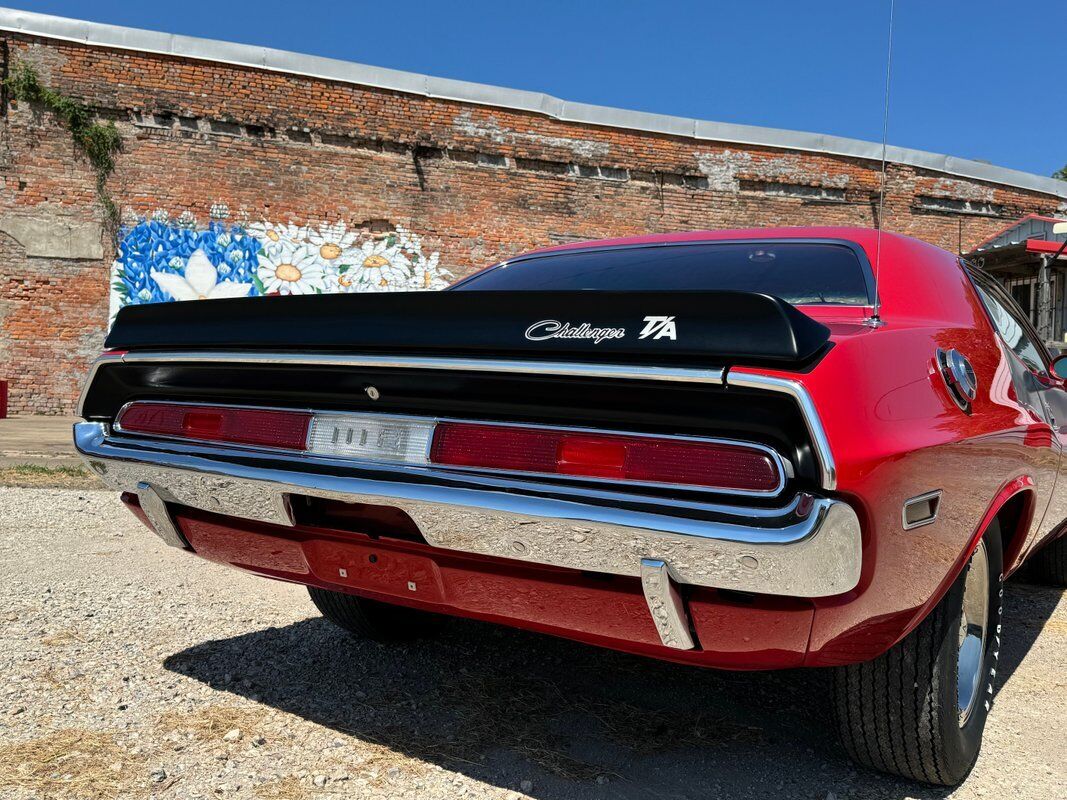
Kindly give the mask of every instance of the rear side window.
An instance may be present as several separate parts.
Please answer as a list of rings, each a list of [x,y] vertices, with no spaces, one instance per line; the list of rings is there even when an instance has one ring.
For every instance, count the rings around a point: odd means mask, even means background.
[[[1013,310],[1005,303],[1001,302],[988,288],[975,283],[975,287],[986,308],[995,327],[1006,344],[1030,370],[1042,375],[1047,375],[1040,349],[1030,336],[1021,320],[1021,311],[1016,306]]]
[[[683,244],[563,251],[506,262],[454,287],[458,290],[537,290],[541,291],[590,290],[638,291],[731,290],[771,294],[793,304],[869,305],[867,266],[856,251],[843,244],[816,242],[768,242]]]

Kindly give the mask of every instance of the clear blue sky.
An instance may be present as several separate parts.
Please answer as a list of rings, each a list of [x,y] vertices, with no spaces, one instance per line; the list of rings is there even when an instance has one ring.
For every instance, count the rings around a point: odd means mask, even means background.
[[[820,132],[879,141],[889,0],[736,0],[729,2],[582,0],[356,2],[201,0],[165,3],[68,0],[0,0],[14,7],[117,24],[267,46],[441,76],[546,92],[570,100],[715,120]],[[1067,163],[1067,4],[1062,0],[897,0],[890,143],[971,158],[1046,175]]]

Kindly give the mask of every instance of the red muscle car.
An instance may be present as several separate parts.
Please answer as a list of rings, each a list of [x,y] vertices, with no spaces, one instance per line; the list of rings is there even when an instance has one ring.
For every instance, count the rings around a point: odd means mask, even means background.
[[[906,237],[864,229],[808,228],[685,233],[567,245],[510,259],[438,293],[281,297],[127,307],[119,315],[82,397],[75,443],[88,464],[158,536],[173,547],[264,576],[305,584],[323,615],[357,635],[390,639],[426,633],[444,615],[477,618],[686,664],[728,669],[833,667],[833,702],[845,748],[860,763],[934,784],[957,784],[977,757],[991,702],[1001,635],[1002,581],[1029,559],[1035,573],[1062,586],[1067,578],[1067,493],[1057,487],[1067,418],[1066,361],[1054,359],[998,283],[949,252]]]

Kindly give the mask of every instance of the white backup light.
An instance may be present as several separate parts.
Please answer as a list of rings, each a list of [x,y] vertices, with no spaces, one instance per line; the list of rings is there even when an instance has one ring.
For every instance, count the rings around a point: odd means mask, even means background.
[[[344,414],[315,414],[312,419],[307,441],[307,452],[319,455],[354,459],[425,464],[429,462],[429,449],[435,425],[432,421],[406,420],[402,418]]]

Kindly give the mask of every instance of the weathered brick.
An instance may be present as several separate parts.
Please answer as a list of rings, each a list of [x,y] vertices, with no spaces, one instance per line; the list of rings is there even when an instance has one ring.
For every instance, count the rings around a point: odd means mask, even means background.
[[[164,208],[174,219],[184,211],[205,223],[214,204],[224,204],[236,221],[316,222],[339,221],[373,230],[398,224],[414,230],[457,276],[523,250],[559,242],[684,229],[817,224],[874,225],[881,165],[874,161],[575,124],[534,114],[177,57],[132,52],[4,33],[11,58],[32,61],[50,85],[91,105],[102,118],[117,120],[124,147],[107,188],[124,211],[143,216]],[[28,257],[16,241],[0,233],[0,377],[11,381],[11,413],[70,413],[88,364],[101,347],[107,322],[108,273],[115,242],[105,241],[106,258],[98,262]],[[0,214],[63,217],[72,224],[103,221],[91,171],[55,120],[40,109],[11,104],[0,125]],[[1023,213],[1055,213],[1060,202],[1052,196],[890,164],[883,225],[953,250],[967,249]],[[997,217],[928,209],[930,197],[970,201],[996,210]]]

